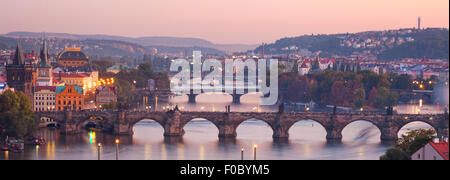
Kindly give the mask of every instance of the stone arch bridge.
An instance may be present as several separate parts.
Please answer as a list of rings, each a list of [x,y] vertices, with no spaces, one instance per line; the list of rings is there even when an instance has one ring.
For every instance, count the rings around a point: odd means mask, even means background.
[[[164,137],[175,137],[184,135],[184,126],[191,121],[195,119],[204,119],[213,123],[219,129],[219,138],[234,138],[237,136],[236,131],[239,125],[245,121],[251,119],[257,119],[265,122],[273,129],[273,139],[285,139],[289,138],[289,129],[296,123],[303,120],[312,120],[322,125],[327,133],[327,140],[332,141],[338,141],[342,140],[342,132],[345,127],[351,123],[357,121],[366,121],[371,123],[377,127],[381,132],[381,140],[386,141],[390,141],[397,140],[400,129],[409,123],[418,121],[426,123],[433,127],[437,132],[439,137],[448,137],[449,133],[449,118],[448,114],[431,115],[391,115],[368,113],[347,113],[343,114],[321,113],[300,113],[296,112],[288,113],[266,112],[262,113],[252,112],[182,112],[177,110],[166,112],[128,112],[124,111],[106,112],[93,112],[85,111],[77,112],[73,111],[57,112],[36,112],[35,116],[40,118],[43,117],[51,118],[60,124],[62,134],[76,134],[81,132],[84,123],[93,117],[100,120],[108,126],[115,135],[132,135],[134,125],[140,121],[146,119],[150,119],[159,123],[164,129]]]

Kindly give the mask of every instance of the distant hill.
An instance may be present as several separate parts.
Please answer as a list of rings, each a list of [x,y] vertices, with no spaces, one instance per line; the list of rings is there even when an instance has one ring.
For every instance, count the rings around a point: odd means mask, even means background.
[[[449,59],[449,30],[445,31],[424,31],[420,32],[415,35],[416,41],[412,42],[409,42],[393,48],[385,51],[377,56],[381,59],[385,59],[389,60],[394,59],[399,59],[408,57],[409,58],[419,58],[442,59]]]
[[[7,49],[7,46],[1,43],[0,44],[0,50]]]
[[[265,45],[265,53],[283,55],[301,52],[309,52],[309,55],[318,55],[322,57],[341,56],[371,56],[376,57],[381,60],[393,60],[405,58],[418,58],[445,59],[449,58],[449,29],[430,28],[424,30],[410,29],[406,29],[382,31],[375,31],[356,33],[321,35],[306,35],[297,37],[285,38],[279,40],[274,43]],[[253,51],[259,55],[262,51],[262,46],[259,46]]]
[[[120,36],[100,35],[81,35],[62,33],[46,33],[46,36],[66,39],[81,40],[89,39],[102,40],[110,40],[121,41],[138,44],[142,46],[154,46],[177,47],[201,47],[211,49],[215,49],[229,53],[240,51],[246,51],[251,50],[257,47],[257,45],[235,44],[215,44],[206,40],[197,38],[189,38],[167,37],[145,37],[133,38]],[[18,38],[18,37],[37,38],[41,38],[43,33],[27,32],[12,32],[4,35],[4,36]]]

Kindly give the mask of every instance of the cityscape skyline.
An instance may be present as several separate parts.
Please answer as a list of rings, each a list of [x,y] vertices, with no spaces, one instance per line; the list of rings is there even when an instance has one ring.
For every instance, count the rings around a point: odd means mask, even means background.
[[[280,1],[266,0],[260,1],[250,0],[242,2],[236,0],[211,2],[204,0],[182,1],[178,0],[160,1],[146,1],[136,0],[131,2],[118,0],[108,1],[103,0],[89,1],[89,5],[82,0],[72,4],[53,0],[30,1],[26,0],[8,1],[0,0],[1,7],[9,7],[0,12],[0,19],[3,24],[0,28],[0,34],[18,31],[49,32],[80,34],[103,34],[133,37],[160,36],[201,38],[218,44],[232,44],[236,43],[249,44],[259,44],[263,42],[272,42],[284,37],[300,36],[306,34],[322,34],[349,33],[377,30],[382,30],[417,27],[417,19],[420,15],[422,28],[433,27],[441,27],[448,28],[449,16],[449,1],[443,0],[434,0],[431,4],[429,1],[417,0],[410,1],[402,0],[392,2],[384,0],[380,1],[358,1],[348,0],[336,2],[328,0],[321,0],[317,2],[312,2],[285,0]],[[194,10],[199,7],[199,11]]]

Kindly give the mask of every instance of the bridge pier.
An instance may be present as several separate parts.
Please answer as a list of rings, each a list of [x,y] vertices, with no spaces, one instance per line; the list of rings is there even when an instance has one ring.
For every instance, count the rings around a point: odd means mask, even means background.
[[[77,125],[73,123],[62,123],[60,126],[60,134],[65,135],[74,135],[80,133],[80,132]]]
[[[340,127],[343,125],[339,123],[338,124],[337,118],[339,118],[335,115],[332,115],[330,118],[330,124],[328,125],[324,125],[325,128],[327,132],[327,134],[326,138],[328,142],[334,143],[338,143],[342,142],[342,137],[343,139],[342,132],[342,131],[344,127]]]
[[[241,100],[240,100],[243,95],[241,94],[234,94],[232,95],[233,99],[233,102],[231,103],[236,104],[241,104]]]
[[[236,138],[237,137],[236,128],[230,125],[225,125],[223,126],[219,126],[219,133],[218,137],[221,138],[228,139],[232,138]]]
[[[196,103],[196,97],[199,95],[195,94],[189,94],[188,97],[189,98],[188,102],[192,104],[195,103]]]
[[[287,119],[286,118],[283,114],[278,114],[273,125],[272,126],[273,132],[273,136],[272,136],[274,140],[278,141],[283,140],[288,140],[289,138],[289,132],[288,132],[290,127],[287,127],[283,126],[283,122]]]
[[[273,139],[279,140],[282,139],[289,139],[289,135],[288,131],[286,131],[280,128],[281,129],[274,130]]]
[[[342,134],[341,130],[340,130],[333,128],[326,128],[327,134],[326,138],[328,142],[341,142],[343,137]]]
[[[183,128],[181,116],[182,114],[180,111],[176,110],[175,111],[166,113],[168,114],[163,125],[164,129],[164,136],[167,137],[182,137],[185,133],[184,129]]]
[[[65,111],[64,114],[64,119],[60,125],[60,133],[63,135],[72,135],[80,133],[78,128],[79,128],[76,123],[76,122],[73,121],[73,116],[72,111]]]
[[[381,127],[379,127],[379,128],[381,132],[381,141],[397,141],[398,139],[398,133],[400,129],[394,122],[395,121],[394,117],[390,116],[391,117],[386,117]]]

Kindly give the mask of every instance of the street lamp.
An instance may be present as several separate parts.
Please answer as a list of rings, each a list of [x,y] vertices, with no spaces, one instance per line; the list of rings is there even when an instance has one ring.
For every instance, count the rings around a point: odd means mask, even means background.
[[[101,160],[101,148],[102,144],[100,143],[97,144],[98,150],[97,148],[98,152],[98,160]]]
[[[119,160],[119,146],[120,140],[118,139],[115,140],[116,148],[116,160]]]

